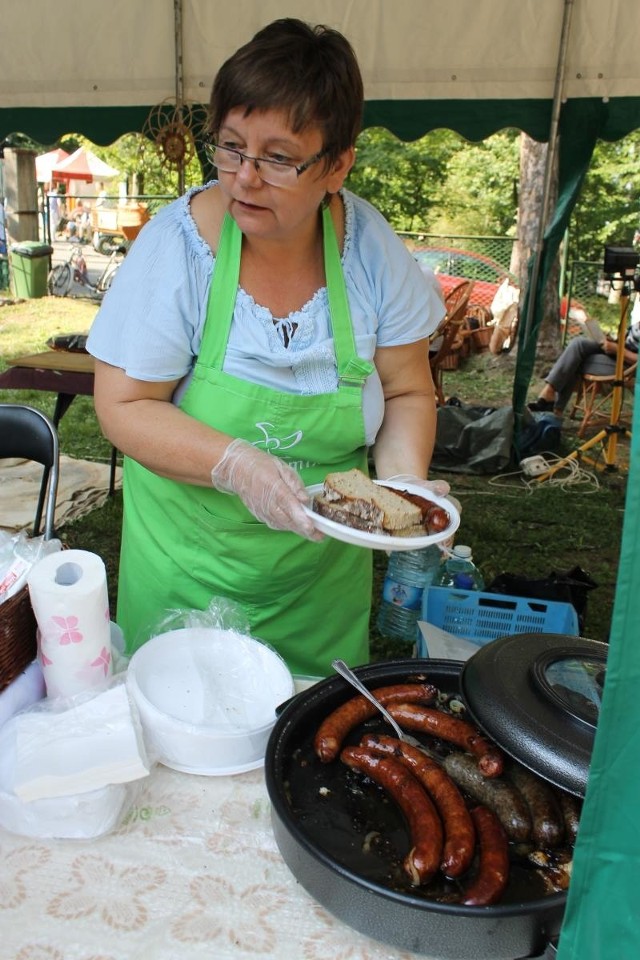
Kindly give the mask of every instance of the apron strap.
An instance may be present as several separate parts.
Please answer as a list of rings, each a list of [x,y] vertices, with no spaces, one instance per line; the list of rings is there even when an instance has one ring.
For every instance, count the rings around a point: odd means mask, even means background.
[[[216,369],[222,369],[238,289],[242,240],[242,233],[233,218],[226,212],[223,222],[208,299],[207,314],[199,356]],[[352,325],[345,283],[335,230],[329,210],[325,207],[322,212],[323,222],[323,242],[328,301],[331,325],[335,347],[339,386],[362,386],[374,369],[373,363],[358,357]]]
[[[227,345],[228,335],[233,315],[239,282],[242,239],[242,233],[231,216],[225,212],[222,226],[209,293],[206,318],[200,352],[200,356],[205,358],[210,365],[217,369],[222,370]],[[225,330],[220,329],[226,324]]]
[[[338,245],[331,215],[326,205],[322,210],[323,224],[323,239],[325,270],[327,281],[327,290],[331,324],[335,347],[339,384],[348,385],[363,385],[368,376],[373,372],[374,366],[371,362],[358,357],[350,316],[350,312]]]

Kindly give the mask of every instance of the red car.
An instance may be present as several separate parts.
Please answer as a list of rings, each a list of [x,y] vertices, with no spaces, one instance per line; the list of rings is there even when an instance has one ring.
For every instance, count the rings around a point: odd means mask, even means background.
[[[487,256],[475,252],[445,247],[413,247],[410,251],[417,261],[430,267],[436,275],[445,295],[464,278],[475,281],[468,306],[480,305],[489,309],[500,284],[508,277],[513,286],[517,287],[517,280],[509,271]]]
[[[475,281],[469,303],[470,307],[480,305],[490,310],[492,302],[500,284],[507,278],[515,289],[518,289],[517,279],[512,273],[490,258],[482,254],[457,248],[441,247],[410,247],[411,253],[418,262],[429,266],[434,272],[446,296],[462,279],[471,279]],[[584,318],[585,309],[581,302],[572,297],[571,306],[571,319]],[[567,300],[565,295],[560,301],[560,315],[563,322],[566,317]],[[572,333],[580,332],[577,327]]]

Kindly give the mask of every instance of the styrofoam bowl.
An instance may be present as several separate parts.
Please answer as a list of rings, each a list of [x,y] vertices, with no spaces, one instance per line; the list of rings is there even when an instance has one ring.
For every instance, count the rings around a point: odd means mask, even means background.
[[[276,719],[276,707],[294,694],[293,678],[283,659],[271,648],[257,640],[234,631],[211,628],[184,628],[159,635],[151,639],[133,654],[127,672],[127,687],[139,713],[149,755],[164,765],[183,772],[204,775],[229,775],[257,768],[263,764],[269,735]]]
[[[0,731],[0,827],[19,835],[55,839],[93,839],[108,833],[118,825],[129,801],[129,795],[126,784],[111,784],[101,788],[72,795],[38,799],[27,802],[20,799],[14,792],[14,779],[16,764],[16,717],[5,723]]]

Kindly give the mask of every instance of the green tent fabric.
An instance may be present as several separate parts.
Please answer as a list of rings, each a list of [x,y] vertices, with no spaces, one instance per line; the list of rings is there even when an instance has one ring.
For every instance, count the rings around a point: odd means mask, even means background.
[[[640,127],[640,101],[624,97],[624,103],[608,104],[600,100],[585,99],[569,101],[563,105],[559,125],[559,149],[558,200],[545,233],[539,271],[535,288],[529,285],[520,312],[521,320],[518,331],[518,352],[513,391],[513,404],[515,419],[515,433],[514,440],[517,454],[522,415],[533,371],[538,335],[543,313],[542,295],[587,171],[598,139],[615,139]],[[528,315],[530,301],[533,296],[535,300],[529,328],[525,321]],[[533,258],[529,265],[529,277],[531,281],[533,269]]]
[[[640,874],[640,832],[637,821],[640,798],[640,650],[639,642],[640,598],[636,580],[640,542],[640,430],[632,435],[631,457],[619,569],[603,699],[574,859],[574,866],[557,960],[637,960],[640,956],[640,914],[637,891]],[[634,408],[635,422],[640,424],[640,394],[636,391]]]

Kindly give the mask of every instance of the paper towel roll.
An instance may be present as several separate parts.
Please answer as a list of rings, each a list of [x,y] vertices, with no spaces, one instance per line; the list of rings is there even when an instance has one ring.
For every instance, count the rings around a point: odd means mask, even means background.
[[[103,561],[98,555],[83,550],[67,550],[50,555],[35,564],[27,578],[31,602],[38,626],[38,655],[49,697],[71,696],[90,689],[98,689],[106,685],[112,672],[112,660],[110,640],[110,623],[106,571]]]

